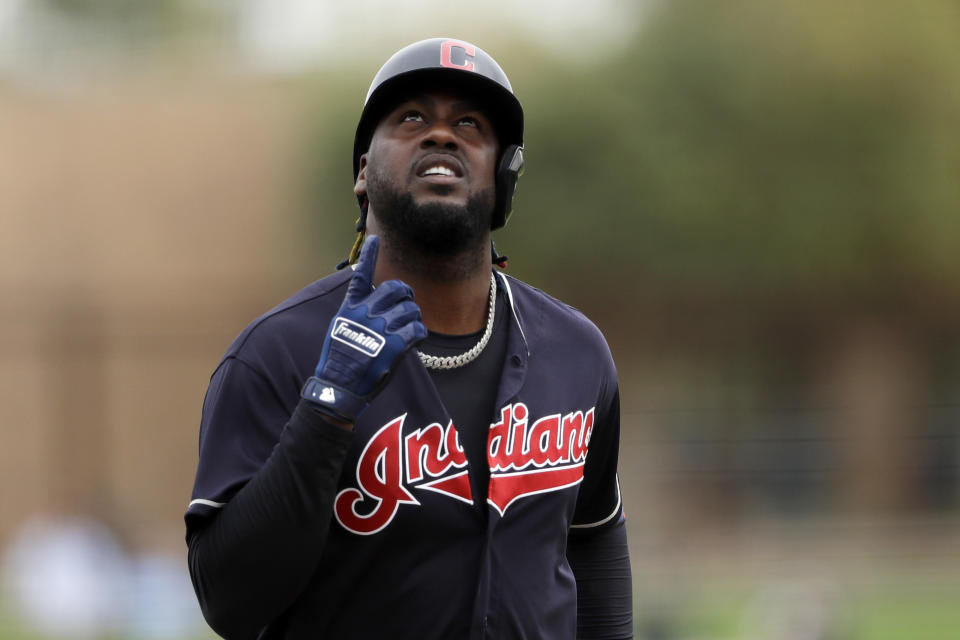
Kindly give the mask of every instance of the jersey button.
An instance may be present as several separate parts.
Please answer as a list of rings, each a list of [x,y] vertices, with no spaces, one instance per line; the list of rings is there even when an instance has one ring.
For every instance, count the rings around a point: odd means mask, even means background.
[[[521,366],[522,362],[522,358],[519,355],[515,354],[511,357],[511,361],[514,366],[517,367]]]

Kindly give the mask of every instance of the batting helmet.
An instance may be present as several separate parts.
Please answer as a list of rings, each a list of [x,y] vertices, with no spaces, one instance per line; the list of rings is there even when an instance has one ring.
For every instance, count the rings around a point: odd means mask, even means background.
[[[496,175],[496,196],[491,228],[496,229],[505,225],[510,213],[517,180],[523,169],[523,112],[506,75],[496,61],[480,48],[463,41],[446,38],[434,38],[413,43],[396,52],[380,69],[370,85],[355,136],[353,159],[354,181],[358,176],[360,156],[368,150],[374,130],[382,117],[395,105],[403,92],[408,92],[415,87],[426,87],[463,89],[478,97],[482,105],[487,107],[500,143],[501,153]]]

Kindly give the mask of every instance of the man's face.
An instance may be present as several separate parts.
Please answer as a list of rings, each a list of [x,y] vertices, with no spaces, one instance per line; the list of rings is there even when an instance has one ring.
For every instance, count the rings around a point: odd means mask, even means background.
[[[495,169],[498,153],[498,144],[491,120],[475,103],[461,95],[439,91],[425,91],[402,101],[382,119],[375,130],[367,153],[362,156],[355,192],[368,196],[371,210],[386,230],[432,253],[445,254],[458,253],[484,237],[489,229],[494,199]]]

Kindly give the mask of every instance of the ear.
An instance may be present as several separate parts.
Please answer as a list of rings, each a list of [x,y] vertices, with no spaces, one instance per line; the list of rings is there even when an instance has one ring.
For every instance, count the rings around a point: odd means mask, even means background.
[[[359,167],[357,177],[354,188],[355,195],[359,198],[365,197],[367,192],[366,178],[367,158],[367,154],[365,153],[359,158]]]

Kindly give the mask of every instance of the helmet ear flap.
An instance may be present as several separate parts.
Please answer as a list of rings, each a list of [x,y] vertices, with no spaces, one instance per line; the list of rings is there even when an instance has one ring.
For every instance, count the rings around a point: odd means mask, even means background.
[[[496,171],[495,184],[496,199],[492,218],[491,229],[495,230],[504,226],[509,218],[512,210],[512,201],[519,176],[523,174],[524,166],[523,147],[519,145],[508,145],[502,154]]]

